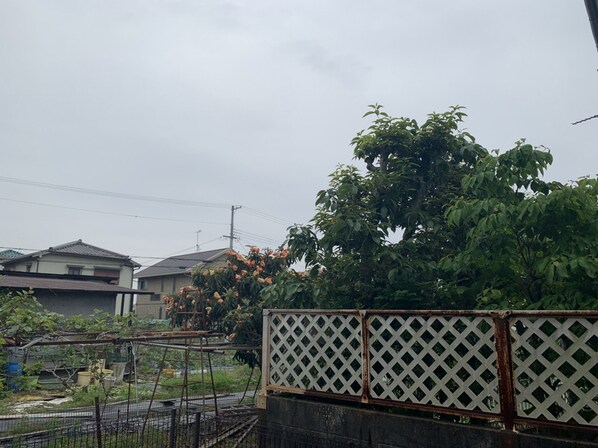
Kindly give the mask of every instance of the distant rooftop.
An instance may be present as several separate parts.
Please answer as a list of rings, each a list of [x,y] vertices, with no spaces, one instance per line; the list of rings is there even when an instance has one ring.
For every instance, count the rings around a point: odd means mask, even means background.
[[[19,257],[24,255],[23,253],[10,249],[6,250],[0,251],[0,261],[4,259],[9,259]]]
[[[227,248],[173,256],[157,263],[139,272],[134,275],[135,278],[144,278],[184,273],[198,265],[212,262],[215,259],[226,253],[228,249]]]
[[[86,243],[80,239],[75,241],[70,242],[25,255],[21,254],[3,263],[7,265],[22,261],[31,258],[35,258],[50,254],[61,254],[87,256],[123,260],[128,261],[137,266],[141,266],[134,262],[128,256],[111,251]]]
[[[137,290],[107,283],[100,280],[88,280],[63,278],[59,275],[50,275],[46,274],[42,275],[29,273],[8,273],[11,275],[4,275],[0,276],[0,289],[21,290],[26,290],[30,289],[37,290],[49,290],[62,291],[85,292],[122,293],[128,293],[147,294],[152,292],[141,292]]]

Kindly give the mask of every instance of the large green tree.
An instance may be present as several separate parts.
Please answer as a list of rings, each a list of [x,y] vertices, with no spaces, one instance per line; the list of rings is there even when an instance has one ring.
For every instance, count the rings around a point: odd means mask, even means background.
[[[533,147],[522,140],[512,149],[503,153],[487,151],[476,143],[473,137],[459,128],[465,115],[459,106],[441,114],[431,114],[421,126],[414,119],[390,117],[377,104],[365,115],[373,117],[373,124],[353,138],[354,156],[365,165],[361,170],[354,166],[341,166],[332,174],[329,188],[318,193],[316,201],[317,212],[310,224],[289,229],[289,249],[294,260],[303,259],[307,266],[307,277],[286,276],[265,291],[271,304],[291,307],[304,305],[340,308],[570,308],[596,308],[598,293],[598,183],[593,177],[569,183],[547,182],[542,176],[553,160],[547,149]]]
[[[331,176],[330,187],[317,195],[317,212],[310,225],[291,228],[289,236],[289,245],[292,256],[305,261],[319,299],[319,305],[327,307],[402,308],[438,307],[443,302],[438,285],[440,274],[438,260],[460,249],[466,241],[459,228],[446,226],[445,207],[462,194],[460,181],[474,170],[477,163],[487,153],[470,134],[458,129],[465,115],[460,107],[454,107],[445,113],[431,114],[421,126],[413,119],[391,117],[377,104],[365,116],[373,117],[373,124],[353,138],[354,157],[365,165],[365,172],[354,166],[340,166]],[[449,304],[456,307],[464,304]]]
[[[553,160],[550,152],[519,141],[514,148],[502,154],[492,154],[482,159],[474,173],[465,176],[462,183],[464,196],[447,209],[446,215],[451,226],[466,229],[466,244],[463,250],[443,260],[443,267],[452,274],[446,286],[458,297],[475,297],[479,307],[500,308],[569,309],[596,308],[598,301],[598,186],[597,179],[585,178],[572,183],[546,182],[540,177]]]

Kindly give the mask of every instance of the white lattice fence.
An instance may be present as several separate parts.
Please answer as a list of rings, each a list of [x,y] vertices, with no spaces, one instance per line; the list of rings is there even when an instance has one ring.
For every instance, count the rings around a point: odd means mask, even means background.
[[[373,398],[459,409],[499,413],[498,382],[492,320],[486,317],[438,316],[392,316],[372,316],[369,321],[370,371],[371,394]]]
[[[269,385],[315,391],[358,396],[362,394],[362,360],[361,345],[362,337],[360,316],[354,314],[350,315],[334,314],[327,315],[321,314],[310,315],[304,314],[285,313],[272,315],[270,321],[270,346]]]
[[[517,416],[588,425],[598,425],[598,319],[578,318],[538,318],[515,318],[511,324],[512,346],[517,407]]]

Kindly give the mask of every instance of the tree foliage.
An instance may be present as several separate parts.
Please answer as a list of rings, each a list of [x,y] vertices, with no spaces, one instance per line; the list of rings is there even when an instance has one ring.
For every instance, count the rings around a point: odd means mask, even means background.
[[[502,308],[567,309],[596,308],[598,293],[598,185],[596,179],[585,178],[566,184],[542,181],[541,176],[552,162],[552,156],[547,150],[533,147],[521,140],[513,149],[502,154],[495,153],[483,159],[474,173],[463,178],[463,191],[470,198],[457,200],[446,212],[449,226],[466,228],[466,246],[461,252],[444,260],[443,265],[452,274],[451,281],[452,291],[459,295],[475,296],[480,307]]]
[[[60,326],[63,316],[56,313],[43,310],[43,306],[38,301],[35,297],[32,290],[25,291],[0,291],[0,346],[4,345],[8,340],[13,344],[20,344],[27,341],[34,336],[56,331]]]
[[[320,307],[350,308],[572,308],[595,308],[598,289],[598,188],[596,179],[586,178],[566,184],[544,181],[542,176],[554,160],[545,148],[534,148],[523,140],[504,153],[485,151],[470,134],[459,128],[465,115],[459,106],[441,114],[431,114],[422,126],[410,118],[394,118],[386,114],[379,105],[372,105],[366,116],[374,117],[372,124],[353,139],[354,157],[365,164],[365,171],[353,166],[339,166],[331,176],[329,188],[318,193],[316,200],[317,211],[310,224],[290,228],[289,247],[293,260],[304,260],[309,273],[300,279],[284,278],[284,288],[288,293],[291,284],[298,283],[297,291],[308,292]],[[293,297],[283,293],[286,303],[293,303]]]
[[[438,261],[461,247],[465,240],[459,229],[445,225],[444,208],[461,194],[461,179],[474,170],[476,163],[487,153],[470,134],[458,128],[465,115],[461,107],[454,107],[445,113],[433,114],[420,126],[414,119],[390,117],[379,105],[372,105],[365,115],[373,117],[373,123],[352,140],[355,158],[363,162],[367,168],[364,174],[354,166],[340,166],[331,176],[330,187],[316,195],[317,212],[311,224],[290,229],[289,246],[294,259],[304,259],[322,299],[319,305],[331,307],[398,308],[431,308],[440,306],[441,298],[438,288],[439,270]]]
[[[252,247],[246,256],[230,251],[227,256],[226,266],[218,268],[199,268],[193,274],[193,287],[182,289],[179,295],[164,298],[167,308],[167,314],[175,326],[185,326],[192,329],[203,329],[223,333],[232,343],[253,346],[261,344],[262,324],[262,310],[264,306],[264,300],[261,293],[267,287],[273,284],[274,277],[287,269],[287,250],[277,251],[267,250],[262,252],[256,247]],[[236,358],[252,366],[259,365],[260,360],[255,350],[241,350],[236,353]]]

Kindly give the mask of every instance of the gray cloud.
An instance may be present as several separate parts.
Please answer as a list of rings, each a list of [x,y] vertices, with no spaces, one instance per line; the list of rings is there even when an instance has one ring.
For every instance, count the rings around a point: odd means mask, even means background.
[[[470,116],[465,126],[488,148],[508,148],[519,137],[551,147],[556,162],[548,177],[565,180],[596,172],[596,122],[571,127],[570,122],[597,113],[596,52],[583,5],[553,0],[538,2],[481,2],[472,0],[411,2],[375,1],[186,1],[162,0],[94,1],[54,0],[36,1],[4,0],[0,5],[0,175],[99,189],[243,205],[283,218],[286,222],[307,221],[314,214],[313,199],[337,163],[351,162],[350,138],[368,123],[361,118],[367,104],[381,102],[389,113],[422,119],[432,110],[441,111],[454,104],[466,105]],[[78,238],[131,255],[166,255],[194,244],[198,227],[205,242],[228,232],[227,226],[198,223],[228,221],[228,210],[163,205],[82,195],[0,183],[0,197],[81,208],[199,221],[195,224],[120,217],[1,200],[0,245],[41,248]],[[241,230],[277,240],[284,239],[286,225],[240,211],[236,222]],[[217,240],[205,246],[210,249],[227,243]],[[246,235],[238,244],[257,243]]]

